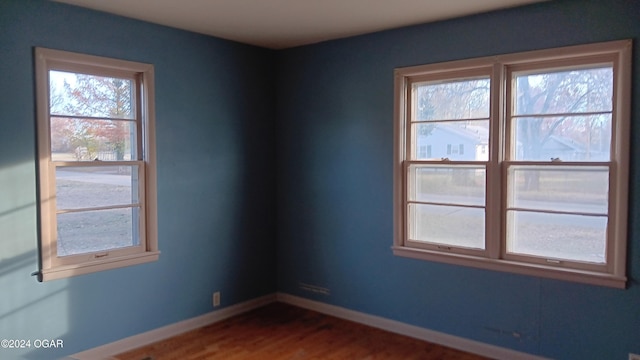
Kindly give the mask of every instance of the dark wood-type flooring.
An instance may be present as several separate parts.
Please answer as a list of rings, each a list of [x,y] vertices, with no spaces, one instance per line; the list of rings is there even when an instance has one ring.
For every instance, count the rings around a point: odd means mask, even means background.
[[[124,360],[167,360],[171,359],[188,360],[220,359],[229,360],[244,360],[248,359],[269,360],[345,359],[349,360],[364,359],[368,360],[381,359],[389,360],[428,359],[479,360],[487,358],[444,347],[396,334],[281,303],[274,303],[266,306],[211,325],[188,332],[169,339],[118,355],[113,359]]]

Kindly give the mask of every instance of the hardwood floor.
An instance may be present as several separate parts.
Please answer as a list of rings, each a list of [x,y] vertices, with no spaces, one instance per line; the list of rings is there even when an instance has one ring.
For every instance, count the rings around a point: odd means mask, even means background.
[[[119,360],[168,360],[172,359],[189,360],[221,359],[232,360],[259,359],[259,360],[354,359],[372,360],[377,359],[393,360],[426,359],[480,360],[485,358],[370,327],[281,303],[273,303],[262,308],[153,344],[115,356]]]

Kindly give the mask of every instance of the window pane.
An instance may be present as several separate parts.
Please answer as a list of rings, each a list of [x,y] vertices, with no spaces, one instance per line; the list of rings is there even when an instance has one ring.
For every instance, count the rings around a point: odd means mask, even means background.
[[[464,161],[488,161],[488,156],[489,126],[489,120],[478,120],[474,121],[413,123],[412,128],[412,132],[414,136],[413,150],[411,155],[414,160],[422,160],[447,158],[451,160]],[[430,156],[426,157],[419,151],[422,146],[431,146],[431,152]]]
[[[511,150],[515,152],[515,159],[523,161],[547,161],[557,158],[563,161],[610,161],[611,135],[611,114],[606,115],[551,117],[527,117],[514,119],[515,147],[513,145]]]
[[[104,251],[138,245],[138,232],[133,230],[138,225],[138,209],[127,208],[118,209],[57,214],[57,225],[58,235],[57,244],[58,256],[65,256],[93,252]]]
[[[608,211],[608,182],[609,172],[607,167],[595,167],[591,168],[579,167],[542,167],[511,166],[509,170],[509,188],[508,207],[514,207],[530,209],[565,211],[607,215]]]
[[[110,166],[106,167],[56,167],[56,201],[57,209],[77,209],[106,206],[135,204],[139,202],[138,197],[138,166]]]
[[[612,111],[613,70],[610,66],[605,68],[579,69],[567,70],[556,72],[547,71],[520,75],[515,75],[516,96],[515,111],[516,115],[529,114],[559,114],[566,113]]]
[[[485,187],[486,173],[484,167],[480,166],[439,166],[411,165],[409,169],[409,201],[415,201],[441,203],[460,205],[472,205],[485,206]]]
[[[414,117],[413,121],[424,121],[443,120],[462,119],[485,118],[489,118],[489,107],[490,79],[486,78],[470,79],[442,82],[417,83],[413,85],[414,95]]]
[[[509,253],[529,255],[562,260],[584,261],[594,263],[605,263],[607,217],[550,214],[515,211],[508,211],[507,224],[508,233],[507,242],[507,249]]]
[[[131,121],[122,121],[51,117],[51,152],[53,161],[92,161],[96,160],[109,161],[137,160],[136,123]]]
[[[116,78],[57,71],[49,71],[50,95],[50,111],[51,115],[133,119],[135,113],[134,84],[131,79]]]
[[[485,219],[485,214],[484,209],[468,208],[452,206],[424,205],[425,204],[410,204],[409,207],[410,240],[452,246],[480,249],[484,249]]]

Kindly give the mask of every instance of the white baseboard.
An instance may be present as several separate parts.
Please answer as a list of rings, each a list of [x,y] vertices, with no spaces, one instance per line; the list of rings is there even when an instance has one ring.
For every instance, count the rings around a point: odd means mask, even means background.
[[[443,333],[384,318],[355,311],[336,306],[314,301],[283,293],[277,293],[277,301],[307,309],[328,315],[362,324],[425,341],[495,359],[502,360],[544,360],[545,358],[472,340]]]
[[[203,327],[246,312],[276,301],[285,303],[343,319],[429,342],[499,360],[545,360],[545,358],[451,335],[368,314],[291,295],[283,293],[268,295],[231,306],[196,317],[123,339],[69,356],[71,360],[84,360],[107,359],[115,355],[163,340],[198,328]]]
[[[276,294],[271,294],[231,306],[199,316],[126,338],[107,344],[75,354],[70,356],[71,359],[80,360],[84,360],[107,359],[117,354],[141,347],[202,327],[215,323],[233,316],[241,314],[276,301]]]

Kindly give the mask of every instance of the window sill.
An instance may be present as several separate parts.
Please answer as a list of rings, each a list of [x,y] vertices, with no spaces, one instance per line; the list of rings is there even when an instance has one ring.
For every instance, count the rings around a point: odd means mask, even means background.
[[[627,278],[613,275],[595,272],[524,263],[498,259],[483,258],[465,255],[447,253],[447,254],[428,250],[412,248],[401,246],[392,246],[394,255],[399,256],[422,260],[432,261],[456,265],[467,266],[482,269],[506,272],[524,275],[554,279],[622,289],[626,288]]]
[[[40,281],[48,281],[101,271],[119,268],[157,261],[160,253],[159,251],[155,251],[151,252],[148,252],[105,259],[73,265],[62,266],[46,269],[42,269]]]

